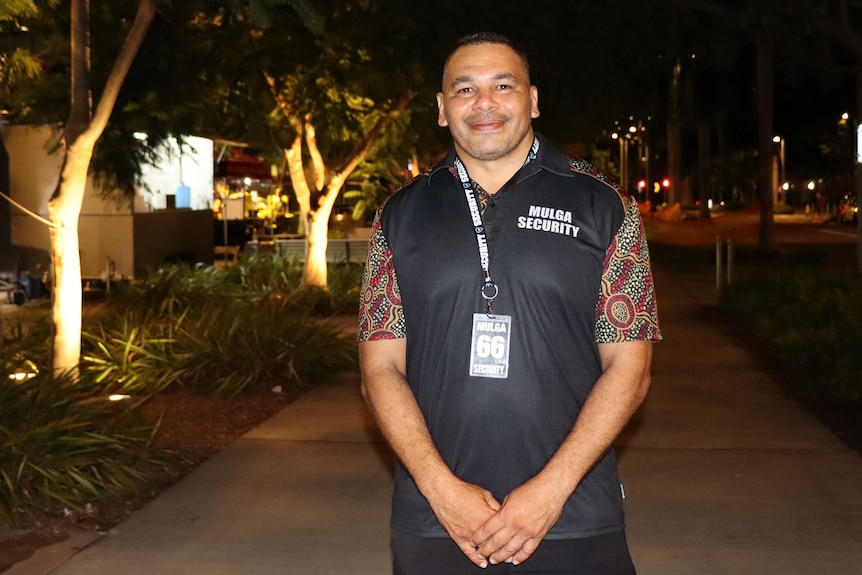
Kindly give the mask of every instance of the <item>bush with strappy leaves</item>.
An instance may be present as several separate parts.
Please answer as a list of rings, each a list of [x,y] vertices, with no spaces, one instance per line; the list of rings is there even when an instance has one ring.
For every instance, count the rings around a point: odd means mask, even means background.
[[[205,395],[232,396],[280,388],[284,393],[295,393],[316,381],[330,379],[356,364],[355,344],[341,334],[331,314],[356,312],[361,269],[354,266],[332,266],[330,291],[302,288],[300,266],[276,257],[265,256],[246,259],[231,268],[164,267],[137,282],[117,288],[108,301],[85,313],[80,381],[49,375],[50,312],[24,309],[11,320],[3,319],[0,347],[0,457],[0,520],[13,524],[20,515],[66,508],[79,513],[89,504],[147,479],[147,468],[158,455],[151,445],[158,426],[141,424],[135,408],[155,394],[179,389]],[[17,380],[5,378],[14,372],[37,374]],[[106,401],[111,394],[129,396],[122,402]]]

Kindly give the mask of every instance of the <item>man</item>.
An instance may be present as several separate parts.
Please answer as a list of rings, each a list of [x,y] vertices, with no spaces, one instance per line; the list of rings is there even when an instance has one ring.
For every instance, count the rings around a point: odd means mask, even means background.
[[[623,530],[622,497],[611,443],[642,402],[648,389],[652,341],[660,339],[647,249],[636,203],[589,165],[566,157],[533,131],[531,121],[539,116],[537,87],[531,85],[526,57],[501,35],[477,34],[462,39],[444,66],[442,91],[437,95],[440,126],[449,128],[455,146],[443,161],[390,197],[375,221],[362,295],[359,340],[363,395],[398,458],[392,513],[394,571],[409,575],[471,573],[481,567],[493,572],[599,574],[634,573]]]

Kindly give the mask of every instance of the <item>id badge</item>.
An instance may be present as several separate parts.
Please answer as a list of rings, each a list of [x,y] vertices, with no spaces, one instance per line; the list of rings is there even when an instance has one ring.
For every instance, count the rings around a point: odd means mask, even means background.
[[[508,378],[509,356],[511,333],[511,316],[481,313],[476,313],[473,318],[469,375],[473,377]]]

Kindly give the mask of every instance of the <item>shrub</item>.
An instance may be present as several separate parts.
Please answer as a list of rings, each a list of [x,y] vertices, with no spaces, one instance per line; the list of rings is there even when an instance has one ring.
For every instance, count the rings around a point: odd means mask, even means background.
[[[233,396],[245,391],[259,391],[280,385],[284,392],[294,392],[305,388],[309,382],[330,379],[345,369],[355,365],[355,345],[339,337],[335,325],[298,310],[289,298],[274,296],[255,303],[239,301],[220,307],[208,306],[197,314],[188,314],[177,328],[175,351],[178,366],[183,372],[180,384],[193,391],[221,396]]]
[[[778,359],[797,376],[797,384],[803,393],[837,400],[862,403],[862,284],[856,276],[821,270],[787,270],[757,277],[735,285],[722,297],[722,306],[731,311],[736,319],[760,341],[770,346],[777,355]]]
[[[320,315],[356,312],[361,266],[332,266],[332,289],[325,291],[301,287],[302,268],[279,257],[263,256],[242,260],[241,264],[226,269],[165,266],[138,282],[118,286],[107,302],[85,312],[79,382],[73,384],[68,378],[50,376],[48,366],[51,322],[47,309],[33,314],[22,309],[14,321],[4,321],[0,335],[0,457],[0,519],[13,524],[19,515],[65,508],[85,513],[88,502],[97,502],[147,479],[148,465],[157,454],[151,442],[159,427],[140,424],[135,408],[158,392],[179,387],[201,394],[227,396],[279,387],[286,393],[294,393],[313,382],[331,378],[356,364],[355,344],[341,337],[337,323]],[[5,376],[18,371],[35,374],[17,381]],[[118,403],[105,400],[112,393],[131,397]]]
[[[64,377],[54,377],[43,373],[22,381],[14,381],[8,378],[0,379],[0,518],[13,525],[22,516],[36,511],[56,512],[60,507],[85,512],[88,503],[102,501],[110,495],[143,481],[149,476],[146,469],[153,456],[151,440],[156,427],[139,424],[128,406],[107,400],[108,392],[92,378],[83,377],[76,384]]]

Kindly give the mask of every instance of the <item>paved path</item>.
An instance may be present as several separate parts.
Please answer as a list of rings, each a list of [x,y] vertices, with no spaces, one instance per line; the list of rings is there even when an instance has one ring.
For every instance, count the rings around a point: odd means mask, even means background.
[[[644,407],[619,441],[621,472],[626,486],[629,541],[640,575],[823,575],[857,575],[862,561],[862,457],[847,448],[789,397],[716,318],[713,278],[666,274],[657,269],[656,276],[665,341],[656,347],[653,387]],[[10,569],[6,575],[91,575],[380,574],[389,573],[388,514],[392,461],[361,402],[355,374],[338,384],[316,388],[206,463],[104,537],[83,536],[40,550],[33,558]]]

